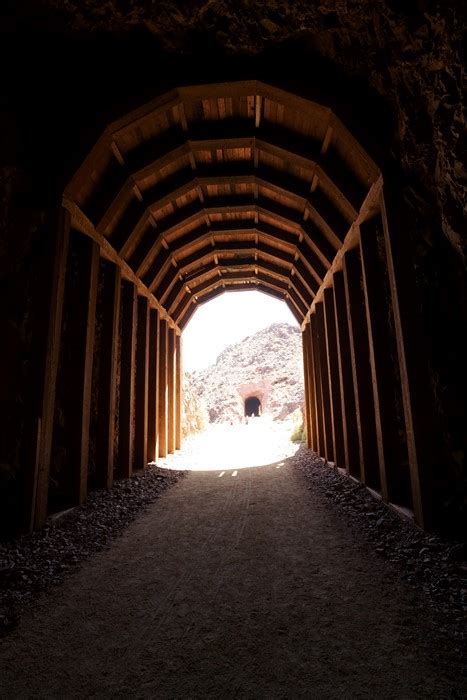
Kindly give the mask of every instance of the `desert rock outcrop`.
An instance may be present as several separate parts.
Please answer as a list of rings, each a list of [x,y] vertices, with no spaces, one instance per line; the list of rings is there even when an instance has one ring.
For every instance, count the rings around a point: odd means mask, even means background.
[[[209,422],[238,421],[245,417],[245,402],[249,399],[257,399],[260,405],[259,412],[270,414],[275,419],[283,419],[302,405],[304,397],[301,334],[299,329],[286,323],[277,323],[228,347],[219,355],[215,364],[203,370],[193,374],[193,386],[197,396],[204,400],[209,414]]]

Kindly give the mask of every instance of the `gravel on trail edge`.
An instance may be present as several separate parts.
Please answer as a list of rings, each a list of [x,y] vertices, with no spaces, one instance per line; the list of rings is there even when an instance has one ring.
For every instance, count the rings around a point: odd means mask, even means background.
[[[467,635],[466,615],[467,609],[467,543],[448,541],[436,535],[422,530],[408,520],[403,519],[382,501],[372,495],[364,485],[342,473],[306,447],[301,446],[292,459],[292,464],[302,472],[310,484],[309,488],[325,497],[333,509],[343,515],[357,537],[370,545],[391,567],[397,577],[424,594],[420,601],[421,606],[429,604],[437,629],[446,640],[446,653],[465,663]]]
[[[18,624],[24,608],[33,601],[39,593],[63,581],[66,576],[93,553],[109,548],[111,544],[143,510],[187,472],[165,470],[151,466],[129,478],[116,481],[110,490],[92,491],[84,504],[65,512],[58,517],[49,518],[44,528],[9,541],[0,543],[0,637],[8,635]]]
[[[309,483],[309,488],[329,502],[329,506],[341,513],[363,546],[371,546],[397,576],[422,593],[420,598],[421,614],[425,614],[424,606],[429,605],[437,628],[446,640],[446,653],[462,661],[466,638],[465,613],[467,609],[467,571],[465,543],[449,541],[421,530],[395,513],[385,504],[376,498],[361,484],[328,465],[324,469],[325,461],[302,445],[290,462],[299,469]],[[56,518],[50,518],[43,529],[0,544],[0,637],[5,636],[18,625],[23,610],[42,592],[57,584],[93,553],[107,548],[144,509],[187,472],[166,470],[152,466],[128,479],[117,481],[110,490],[92,492],[85,503]]]

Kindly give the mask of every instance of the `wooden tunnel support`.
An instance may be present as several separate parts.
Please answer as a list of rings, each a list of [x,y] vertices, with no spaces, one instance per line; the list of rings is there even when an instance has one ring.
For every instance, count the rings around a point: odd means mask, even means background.
[[[32,370],[31,400],[24,419],[26,463],[23,518],[28,528],[43,526],[52,502],[82,503],[90,486],[111,487],[114,476],[123,478],[182,447],[182,332],[197,306],[228,290],[256,289],[285,301],[301,325],[305,390],[304,412],[308,447],[381,493],[383,499],[413,506],[416,522],[426,528],[433,523],[435,437],[430,378],[419,323],[412,255],[403,222],[388,219],[381,171],[330,110],[257,81],[177,89],[108,127],[65,191],[59,215],[44,239],[44,263],[41,278],[45,283],[32,333],[38,349]],[[66,454],[67,474],[59,489],[53,490],[57,453]],[[228,119],[220,119],[219,99],[231,112]],[[411,484],[404,462],[406,440]],[[397,202],[390,202],[391,217],[397,217]],[[157,173],[158,185],[143,186]],[[279,128],[267,117],[275,114]],[[163,124],[174,124],[173,135]]]
[[[315,392],[315,397],[317,424],[317,428],[316,451],[324,457],[326,448],[323,404],[322,397],[322,382],[320,364],[320,356],[316,313],[310,317],[311,335],[311,345],[313,360],[313,372]]]
[[[324,301],[324,320],[327,351],[327,370],[329,384],[330,407],[332,428],[334,460],[337,466],[345,468],[345,461],[341,396],[339,366],[337,343],[336,326],[333,289],[327,288],[324,292],[323,303]]]
[[[135,412],[135,373],[136,351],[137,301],[137,291],[135,285],[129,281],[125,281],[122,286],[121,303],[121,365],[119,411],[119,439],[118,476],[127,478],[132,475],[134,458]]]
[[[167,427],[168,417],[168,325],[166,321],[161,319],[160,323],[159,346],[159,379],[158,400],[159,450],[159,457],[166,457],[168,453],[168,431]]]
[[[385,196],[391,201],[391,189],[386,186],[385,195],[380,194],[381,215],[384,237],[398,356],[411,482],[412,499],[416,522],[422,527],[431,528],[433,524],[433,477],[437,452],[435,445],[435,425],[433,401],[430,391],[430,375],[428,370],[424,338],[417,301],[418,299],[413,268],[413,256],[408,236],[402,222],[397,219],[397,202],[392,201],[391,211],[392,217],[392,226],[389,225]]]
[[[175,338],[176,348],[176,372],[175,376],[176,382],[176,388],[175,392],[176,400],[175,431],[175,449],[181,449],[182,443],[182,409],[183,393],[182,380],[183,376],[182,357],[182,341],[181,337],[178,333]]]
[[[326,339],[323,303],[321,302],[316,305],[316,323],[317,341],[319,357],[320,377],[323,419],[323,434],[324,455],[327,461],[334,461],[333,442],[332,412],[329,375],[328,370],[328,353],[329,355]]]
[[[176,399],[176,379],[175,375],[176,369],[176,355],[175,332],[172,328],[168,328],[167,366],[167,450],[170,455],[175,452],[175,435],[176,409],[175,405]]]
[[[309,321],[306,325],[308,360],[309,399],[311,430],[311,446],[313,450],[318,451],[318,431],[317,412],[316,393],[314,367],[312,336],[312,329],[311,324]]]
[[[347,313],[349,328],[350,351],[356,411],[357,427],[359,442],[360,468],[360,479],[379,491],[380,487],[375,429],[375,417],[369,356],[368,334],[362,286],[362,276],[360,258],[358,249],[352,249],[345,254],[343,264]]]
[[[395,370],[391,357],[392,344],[389,323],[390,311],[387,296],[386,274],[380,251],[384,249],[381,222],[379,216],[360,225],[360,253],[361,257],[369,342],[369,354],[374,404],[379,467],[380,471],[381,491],[383,499],[400,503],[399,485],[403,479],[399,445],[397,411],[394,392]]]
[[[338,356],[339,379],[341,399],[342,421],[345,461],[345,468],[350,475],[360,478],[360,463],[358,433],[352,367],[350,360],[350,346],[349,329],[345,293],[344,276],[342,271],[336,271],[333,276],[334,307],[336,324],[336,336]]]
[[[121,273],[120,268],[111,263],[103,261],[101,278],[102,282],[102,320],[100,353],[105,362],[100,363],[98,397],[98,413],[96,443],[96,483],[98,488],[110,488],[113,482],[115,433],[116,393],[120,312]]]
[[[158,386],[159,364],[159,313],[157,309],[152,308],[150,311],[149,332],[148,379],[148,428],[147,457],[149,461],[155,461],[159,455],[158,424]]]
[[[66,392],[66,401],[69,424],[69,443],[68,466],[71,477],[72,489],[70,502],[75,505],[83,503],[87,495],[91,398],[95,323],[99,261],[99,247],[95,242],[76,231],[72,231],[70,245],[70,254],[73,258],[72,267],[72,280],[66,292],[68,334],[68,349],[67,360],[73,369],[69,374]]]
[[[42,399],[39,406],[37,450],[34,462],[35,466],[30,493],[30,516],[27,529],[43,527],[47,516],[48,506],[49,477],[54,427],[56,386],[60,355],[63,309],[70,234],[70,214],[64,209],[60,207],[58,219],[51,222],[48,234],[51,241],[50,297],[44,301],[44,309],[49,311],[45,326],[46,332],[45,351],[42,358],[42,366],[40,366]]]
[[[308,330],[309,323],[307,323],[302,331],[302,345],[303,365],[304,387],[304,422],[306,433],[306,440],[308,449],[312,447],[312,437],[311,418],[310,397],[309,370]]]
[[[148,298],[144,296],[138,296],[137,305],[137,334],[136,357],[136,377],[135,400],[135,438],[134,469],[138,470],[146,467],[148,459],[147,455],[148,433],[148,387],[149,365],[149,305]]]

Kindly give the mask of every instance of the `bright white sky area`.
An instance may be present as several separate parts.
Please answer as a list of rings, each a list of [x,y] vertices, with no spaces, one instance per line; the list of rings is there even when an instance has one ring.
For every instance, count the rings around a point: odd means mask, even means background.
[[[190,320],[182,336],[184,369],[190,372],[202,369],[214,363],[217,357],[226,347],[275,323],[288,323],[298,327],[297,321],[285,303],[257,291],[246,291],[244,292],[227,292],[199,307]]]

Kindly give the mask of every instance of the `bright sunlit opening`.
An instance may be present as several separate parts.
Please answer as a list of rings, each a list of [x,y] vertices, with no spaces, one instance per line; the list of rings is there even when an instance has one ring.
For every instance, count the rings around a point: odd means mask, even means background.
[[[202,369],[216,362],[217,357],[226,347],[275,323],[288,323],[298,327],[297,321],[285,303],[257,291],[227,292],[206,304],[199,307],[183,332],[183,364],[186,371],[191,372]]]
[[[235,476],[239,469],[267,466],[278,463],[278,466],[284,466],[284,460],[294,455],[300,445],[290,440],[294,425],[293,418],[283,421],[274,421],[271,416],[265,415],[250,420],[248,424],[210,424],[206,431],[188,437],[184,442],[181,450],[157,461],[157,466],[168,469],[199,471],[220,471],[219,478],[226,476]],[[226,471],[235,469],[234,473]]]

